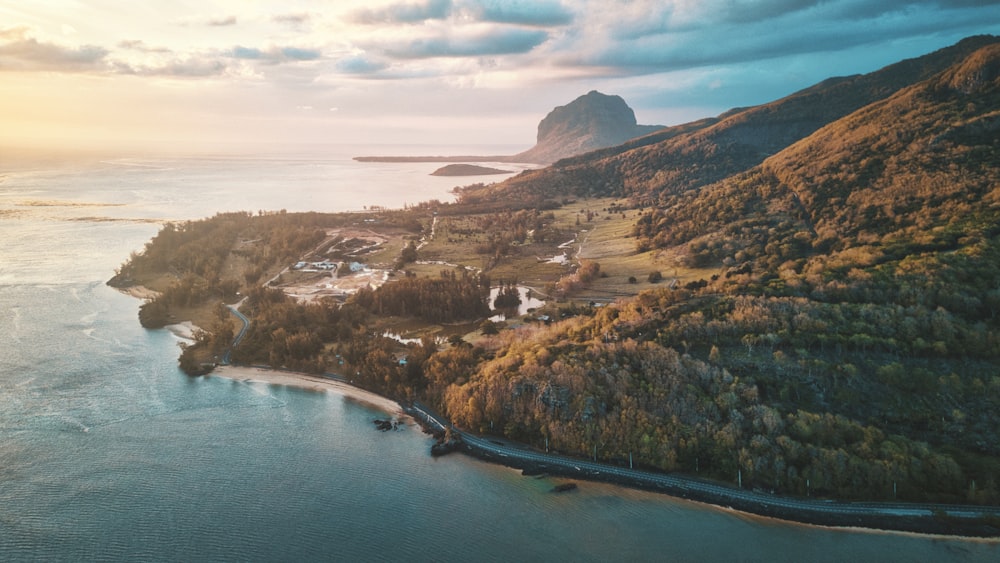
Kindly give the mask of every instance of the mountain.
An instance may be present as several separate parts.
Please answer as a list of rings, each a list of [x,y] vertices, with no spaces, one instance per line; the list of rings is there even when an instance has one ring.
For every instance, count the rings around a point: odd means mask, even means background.
[[[717,181],[761,163],[765,159],[830,123],[872,103],[884,99],[903,88],[929,78],[962,60],[983,46],[996,43],[998,38],[991,36],[975,36],[930,54],[896,63],[869,74],[832,78],[776,101],[758,106],[734,109],[719,116],[661,130],[618,146],[564,159],[545,169],[525,173],[497,185],[466,190],[463,195],[474,200],[512,200],[535,204],[542,200],[570,195],[603,195],[636,197],[651,203],[668,196]]]
[[[118,281],[179,278],[139,311],[142,318],[168,322],[170,307],[189,306],[198,295],[249,295],[245,309],[254,319],[253,345],[236,348],[243,361],[320,372],[345,370],[375,389],[423,401],[462,428],[493,433],[570,455],[678,472],[799,497],[1000,505],[1000,157],[1000,39],[981,37],[868,75],[833,79],[782,100],[661,131],[525,174],[498,185],[463,190],[458,205],[435,202],[377,215],[229,214],[163,231],[119,272]],[[516,323],[482,323],[475,344],[464,339],[406,345],[407,365],[398,363],[399,343],[383,336],[385,315],[423,318],[427,322],[484,314],[477,304],[491,284],[463,269],[432,278],[415,273],[347,299],[296,304],[278,288],[260,286],[266,270],[321,250],[330,230],[362,223],[398,240],[399,263],[443,257],[500,279],[504,272],[554,298]],[[233,328],[224,313],[214,329],[199,336],[205,359],[229,343]],[[562,251],[572,238],[580,264],[552,264],[538,258]],[[561,200],[592,193],[622,196],[616,201],[581,199],[563,207]],[[438,235],[425,245],[406,244],[429,227]],[[953,519],[935,513],[936,529],[949,534]],[[1000,524],[992,518],[981,522],[988,535],[1000,535]],[[232,273],[233,254],[249,266],[243,273]]]
[[[647,254],[674,270],[681,280],[530,332],[493,351],[462,383],[449,388],[443,409],[460,426],[503,428],[506,435],[585,455],[600,448],[609,459],[630,459],[634,453],[653,466],[803,496],[1000,504],[1000,282],[1000,39],[978,36],[936,53],[863,76],[831,80],[772,104],[740,110],[678,130],[667,129],[625,147],[564,161],[489,189],[464,192],[462,197],[505,198],[520,205],[547,181],[558,184],[540,194],[548,200],[575,193],[632,195],[641,211],[631,233],[637,255]]]
[[[855,245],[891,249],[894,256],[922,249],[953,248],[968,229],[1000,230],[999,193],[996,181],[1000,174],[1000,83],[1000,41],[979,49],[935,76],[833,122],[746,171],[705,186],[666,198],[671,204],[648,213],[636,228],[644,247],[655,248],[673,246],[723,231],[727,239],[753,240],[742,228],[759,220],[773,225],[785,220],[801,231],[799,238],[815,248],[841,250]],[[694,262],[713,262],[711,257]]]
[[[664,127],[656,125],[638,125],[634,112],[620,96],[592,91],[563,106],[558,106],[543,118],[538,127],[536,145],[529,150],[513,155],[473,156],[360,156],[353,159],[364,162],[501,162],[549,164],[558,160],[598,149],[619,145],[631,139],[657,131]]]
[[[535,147],[512,157],[523,162],[550,163],[561,159],[603,148],[617,145],[663,128],[655,125],[638,125],[634,112],[620,96],[591,91],[568,104],[554,108],[538,125],[537,140]]]

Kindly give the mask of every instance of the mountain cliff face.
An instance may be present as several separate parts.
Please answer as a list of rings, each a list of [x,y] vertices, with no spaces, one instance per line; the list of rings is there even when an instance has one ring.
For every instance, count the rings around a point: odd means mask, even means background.
[[[592,91],[563,106],[556,107],[538,124],[537,141],[534,147],[513,157],[527,162],[550,163],[559,159],[623,143],[631,139],[659,130],[662,126],[638,125],[633,111],[620,96],[603,94],[596,91]]]
[[[517,155],[461,156],[357,156],[354,160],[365,162],[449,162],[453,163],[494,162],[550,164],[558,160],[621,144],[626,142],[663,129],[660,125],[638,125],[633,111],[620,96],[592,91],[563,106],[556,107],[539,123],[536,146]],[[673,131],[686,130],[683,126]]]

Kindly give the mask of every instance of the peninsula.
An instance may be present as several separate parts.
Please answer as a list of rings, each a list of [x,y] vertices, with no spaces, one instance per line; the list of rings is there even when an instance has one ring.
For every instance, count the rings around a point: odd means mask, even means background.
[[[149,328],[189,319],[202,329],[180,355],[183,370],[203,374],[222,364],[238,330],[246,332],[228,356],[235,365],[262,365],[314,374],[350,374],[354,384],[407,405],[427,405],[428,423],[464,437],[458,446],[499,461],[511,451],[479,448],[482,436],[580,460],[579,471],[601,479],[582,460],[707,482],[740,492],[742,500],[702,499],[749,510],[766,505],[759,493],[814,506],[815,501],[880,503],[862,519],[826,523],[918,530],[905,522],[917,517],[924,531],[1000,536],[996,508],[1000,503],[1000,303],[1000,147],[996,145],[1000,92],[1000,38],[983,36],[864,75],[829,80],[779,100],[660,131],[491,184],[462,187],[454,203],[426,202],[401,210],[376,209],[362,214],[236,212],[165,227],[108,282],[118,287],[144,286],[157,294],[140,308],[140,321]],[[238,303],[250,326],[244,328],[221,303]],[[774,516],[808,521],[801,509],[775,509]]]

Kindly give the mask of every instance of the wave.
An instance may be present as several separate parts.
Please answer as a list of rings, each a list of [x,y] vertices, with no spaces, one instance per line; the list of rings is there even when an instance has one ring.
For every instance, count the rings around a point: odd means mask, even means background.
[[[161,164],[157,164],[137,161],[132,159],[117,159],[113,160],[106,160],[98,161],[102,164],[117,166],[167,171],[173,170],[176,168]]]
[[[13,203],[18,206],[29,207],[117,207],[126,206],[129,204],[121,203],[97,202],[74,201],[68,200],[24,200]]]

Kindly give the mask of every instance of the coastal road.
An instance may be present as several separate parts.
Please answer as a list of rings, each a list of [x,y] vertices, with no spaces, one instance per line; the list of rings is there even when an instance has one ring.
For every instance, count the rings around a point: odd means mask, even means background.
[[[222,358],[222,365],[228,365],[231,363],[231,355],[232,349],[238,345],[244,337],[249,328],[250,324],[250,320],[237,309],[244,302],[242,300],[234,305],[227,305],[227,307],[233,315],[237,317],[242,322],[242,326],[238,332],[231,345]]]
[[[896,521],[903,519],[931,520],[946,517],[961,519],[1000,518],[1000,506],[986,506],[876,502],[853,502],[827,501],[784,497],[727,486],[694,478],[638,470],[532,450],[481,437],[458,429],[423,405],[416,404],[412,407],[431,424],[461,437],[467,447],[501,463],[513,466],[530,465],[533,469],[661,491],[672,495],[760,514],[808,516],[804,521],[831,522],[850,522],[856,519],[863,522]]]

